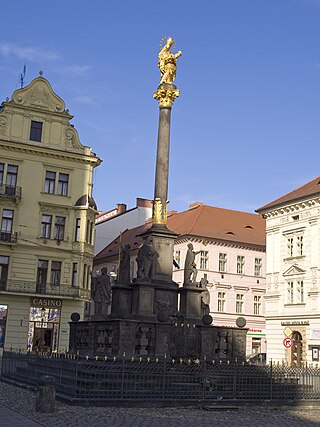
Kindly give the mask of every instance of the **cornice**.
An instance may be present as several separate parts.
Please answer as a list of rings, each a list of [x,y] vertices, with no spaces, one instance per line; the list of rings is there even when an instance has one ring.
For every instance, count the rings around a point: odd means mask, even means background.
[[[42,145],[40,146],[35,146],[31,144],[26,142],[22,142],[15,140],[3,139],[5,138],[1,137],[0,142],[0,147],[9,151],[21,152],[22,153],[29,153],[33,155],[37,155],[43,157],[59,159],[66,159],[73,162],[75,161],[90,164],[94,166],[94,167],[99,165],[103,162],[99,157],[91,155],[91,156],[79,151],[74,151],[67,149],[62,150],[55,147],[50,147]]]
[[[175,245],[188,242],[192,242],[201,243],[205,248],[209,244],[218,246],[229,247],[234,247],[239,249],[252,250],[262,252],[266,252],[266,247],[264,246],[241,242],[234,242],[227,240],[223,240],[207,237],[203,237],[188,235],[184,235],[178,237],[175,241]]]
[[[317,197],[313,197],[299,201],[293,201],[284,205],[280,206],[278,206],[263,213],[263,217],[267,219],[273,218],[284,215],[291,214],[297,214],[297,213],[305,210],[305,209],[317,206],[320,206],[320,196],[315,196]]]

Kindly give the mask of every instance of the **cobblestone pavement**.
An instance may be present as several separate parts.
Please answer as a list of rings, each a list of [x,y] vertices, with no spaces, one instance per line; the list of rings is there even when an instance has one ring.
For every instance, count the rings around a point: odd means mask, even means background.
[[[31,391],[20,388],[0,381],[0,394],[1,398],[0,415],[0,426],[13,427],[45,426],[50,427],[80,427],[84,426],[97,427],[181,427],[258,427],[262,426],[269,427],[293,427],[297,426],[310,427],[320,426],[320,401],[318,409],[292,409],[288,410],[280,409],[273,410],[271,409],[243,408],[236,410],[221,410],[209,411],[197,408],[128,408],[98,407],[76,407],[57,402],[55,414],[40,414],[34,411],[35,394]]]

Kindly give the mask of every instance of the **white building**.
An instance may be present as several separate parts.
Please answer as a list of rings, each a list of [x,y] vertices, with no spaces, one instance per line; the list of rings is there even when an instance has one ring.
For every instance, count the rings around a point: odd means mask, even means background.
[[[319,361],[320,337],[320,279],[319,275],[320,261],[320,176],[301,187],[258,209],[257,212],[262,213],[266,220],[266,248],[267,258],[265,307],[267,340],[268,344],[267,354],[269,360],[282,361],[297,365],[306,362]]]
[[[127,229],[130,228],[136,227],[145,223],[148,218],[151,218],[152,214],[152,201],[147,199],[137,198],[136,201],[136,205],[134,208],[128,209],[126,204],[119,204],[113,209],[109,211],[101,213],[96,217],[95,224],[95,244],[94,249],[95,255],[105,248],[114,238]]]
[[[188,243],[193,243],[194,251],[199,253],[196,258],[198,272],[197,282],[206,275],[209,283],[210,297],[210,313],[213,318],[214,325],[235,327],[237,317],[245,317],[246,325],[249,329],[247,337],[247,355],[264,352],[266,348],[265,337],[264,305],[265,279],[265,222],[260,215],[223,209],[204,205],[200,203],[191,204],[189,209],[180,213],[169,214],[167,227],[179,235],[175,242],[174,251],[174,263],[173,280],[183,286],[184,266]],[[100,270],[105,265],[110,272],[118,269],[120,236],[117,236],[110,244],[95,257],[94,266],[94,271]],[[131,264],[131,276],[136,277],[136,265],[135,258],[142,241],[139,235],[145,231],[151,223],[125,231],[121,237],[121,244],[130,244],[132,249]]]

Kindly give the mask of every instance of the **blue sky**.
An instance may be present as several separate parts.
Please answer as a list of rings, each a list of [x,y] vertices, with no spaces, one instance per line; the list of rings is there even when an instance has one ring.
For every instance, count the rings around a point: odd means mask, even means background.
[[[26,84],[36,77],[41,68],[57,94],[65,100],[83,144],[90,146],[105,161],[95,172],[94,196],[101,210],[110,210],[118,203],[125,203],[130,207],[134,206],[136,197],[153,198],[158,119],[158,103],[152,98],[161,77],[157,65],[158,44],[163,36],[171,35],[184,55],[179,59],[176,85],[181,92],[172,109],[169,185],[170,209],[185,210],[190,202],[201,201],[210,205],[251,212],[319,175],[320,139],[320,0],[179,0],[168,2],[145,0],[94,0],[90,2],[81,0],[29,1],[10,0],[2,5],[0,52],[0,100],[5,100],[19,85],[19,72],[27,65]]]

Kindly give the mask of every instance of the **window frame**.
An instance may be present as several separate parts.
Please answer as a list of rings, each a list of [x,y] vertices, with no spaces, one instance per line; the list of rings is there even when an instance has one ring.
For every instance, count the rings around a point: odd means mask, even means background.
[[[47,170],[46,169],[45,174],[44,193],[49,194],[55,194],[56,181],[56,177],[57,173],[54,171]],[[54,178],[49,178],[48,174],[53,174]],[[53,185],[53,189],[52,187]]]
[[[69,186],[69,178],[70,178],[69,174],[68,174],[60,172],[58,174],[58,182],[57,191],[57,195],[64,196],[68,196]],[[62,175],[68,178],[65,180],[61,179]]]
[[[245,274],[245,268],[244,270],[245,264],[245,256],[243,255],[237,255],[237,274]]]
[[[53,216],[54,215],[46,214],[42,214],[41,218],[40,233],[40,238],[49,239],[51,239],[52,230]],[[44,221],[44,217],[50,218],[50,221]]]
[[[219,266],[219,272],[224,273],[227,271],[227,253],[219,253],[219,263],[218,268]]]
[[[36,142],[40,142],[42,141],[43,123],[35,120],[31,120],[30,129],[29,140],[32,141]]]

